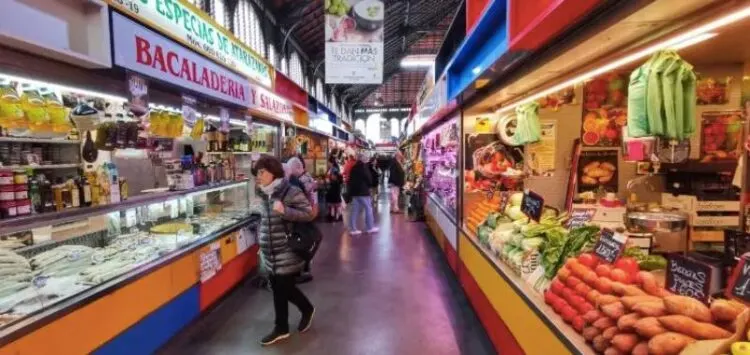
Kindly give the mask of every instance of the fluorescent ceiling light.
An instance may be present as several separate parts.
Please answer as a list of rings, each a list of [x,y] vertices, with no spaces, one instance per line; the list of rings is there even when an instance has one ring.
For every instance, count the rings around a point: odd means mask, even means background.
[[[750,5],[732,13],[668,39],[657,43],[634,53],[625,56],[596,69],[592,70],[574,78],[532,95],[521,100],[499,109],[495,113],[504,113],[514,109],[519,105],[533,101],[566,88],[583,81],[588,80],[615,69],[635,62],[643,59],[661,50],[667,49],[678,50],[707,40],[716,36],[717,34],[711,32],[717,29],[744,19],[750,16]]]
[[[74,93],[80,95],[101,98],[109,101],[120,102],[128,102],[124,97],[101,93],[79,88],[62,85],[26,78],[16,76],[2,73],[0,73],[0,79],[5,79],[22,83],[27,83],[37,87],[48,88],[55,91],[61,91]]]
[[[401,61],[401,66],[407,68],[431,67],[434,66],[435,60],[435,56],[423,55],[410,55],[405,57]]]

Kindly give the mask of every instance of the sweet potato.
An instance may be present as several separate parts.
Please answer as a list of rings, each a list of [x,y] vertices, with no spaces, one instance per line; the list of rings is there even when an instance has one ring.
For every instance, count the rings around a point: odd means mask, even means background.
[[[565,266],[564,266],[560,268],[557,274],[558,279],[562,282],[565,282],[571,275],[571,271]]]
[[[710,304],[710,309],[713,319],[720,321],[734,321],[740,313],[746,309],[744,305],[739,302],[721,299],[716,299]]]
[[[602,352],[607,348],[609,347],[610,343],[608,340],[604,339],[602,335],[598,335],[600,336],[595,337],[592,342],[592,345],[594,349],[600,352]]]
[[[637,320],[641,318],[639,314],[635,313],[630,313],[620,317],[617,321],[617,326],[621,331],[626,332],[632,331],[634,329],[633,326]]]
[[[684,296],[670,296],[664,298],[664,305],[668,313],[684,315],[692,318],[698,321],[703,322],[712,323],[712,318],[711,311],[699,300]]]
[[[633,324],[633,327],[636,332],[643,337],[647,338],[651,338],[657,335],[667,332],[668,331],[664,328],[656,317],[646,317],[640,319]]]
[[[612,295],[602,294],[597,298],[597,302],[596,304],[600,306],[605,305],[607,305],[612,303],[619,302],[619,297]]]
[[[696,341],[694,339],[682,334],[671,332],[667,332],[655,336],[648,341],[649,353],[653,355],[669,355],[678,354],[689,344]]]
[[[613,327],[608,328],[601,333],[602,336],[607,340],[611,340],[618,332],[619,331],[617,327],[615,326],[611,326]]]
[[[596,310],[593,310],[588,312],[583,315],[583,319],[588,323],[593,323],[604,316],[600,311]]]
[[[593,339],[601,334],[601,330],[595,327],[591,326],[584,328],[582,332],[582,335],[586,341],[593,341]]]
[[[628,285],[620,282],[612,282],[611,284],[613,292],[621,296],[644,296],[648,294],[636,286],[632,285]]]
[[[601,311],[607,316],[615,320],[617,320],[625,314],[625,308],[623,304],[619,301],[615,301],[615,302],[607,304],[600,306]]]
[[[659,286],[656,280],[654,275],[650,272],[646,271],[640,271],[638,274],[638,278],[640,281],[641,287],[647,294],[657,296]]]
[[[631,353],[633,355],[649,355],[648,342],[644,341],[641,341],[634,347]]]
[[[605,350],[603,354],[606,355],[625,355],[625,353],[621,352],[614,347],[611,347],[611,346],[606,349]]]
[[[657,301],[655,302],[646,302],[640,303],[635,305],[632,310],[645,317],[656,317],[666,315],[666,309],[663,301]]]
[[[627,309],[631,310],[636,304],[646,302],[661,302],[661,299],[655,296],[648,295],[644,296],[627,296],[621,297],[620,301],[624,304]]]
[[[627,354],[631,352],[638,342],[638,335],[631,333],[622,333],[614,336],[611,341],[611,345],[618,349],[621,352]]]
[[[598,297],[602,294],[598,291],[599,290],[593,289],[587,293],[586,298],[587,301],[593,304],[597,304]]]
[[[729,338],[733,334],[717,326],[709,323],[698,322],[691,318],[683,315],[670,315],[668,316],[663,316],[658,318],[659,321],[666,329],[686,335],[699,340],[706,339],[718,339]]]
[[[610,327],[615,326],[615,322],[611,319],[606,317],[602,317],[594,322],[593,323],[592,325],[597,328],[603,331]]]

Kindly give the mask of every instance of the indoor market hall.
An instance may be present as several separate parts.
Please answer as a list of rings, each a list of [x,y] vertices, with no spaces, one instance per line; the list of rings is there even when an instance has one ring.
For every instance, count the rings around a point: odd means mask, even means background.
[[[311,329],[303,334],[293,331],[290,338],[264,348],[258,341],[273,327],[274,312],[271,293],[258,285],[257,279],[247,279],[224,297],[204,315],[181,332],[158,352],[164,355],[211,354],[221,355],[242,354],[316,355],[340,354],[355,355],[412,354],[479,355],[496,353],[487,335],[439,247],[422,222],[409,222],[404,214],[390,214],[387,199],[381,194],[377,210],[377,223],[380,229],[377,233],[349,236],[343,222],[317,222],[325,238],[312,264],[313,280],[300,286],[317,308]],[[290,304],[290,324],[296,326],[300,316],[295,307]]]

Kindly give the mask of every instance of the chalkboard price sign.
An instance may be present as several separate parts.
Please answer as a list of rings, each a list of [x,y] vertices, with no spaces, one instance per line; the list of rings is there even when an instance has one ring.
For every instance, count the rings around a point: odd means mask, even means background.
[[[709,301],[712,274],[713,270],[711,266],[700,261],[678,254],[669,254],[668,261],[666,279],[666,288],[673,293],[694,298],[706,303]]]
[[[544,207],[544,200],[542,196],[528,189],[527,188],[524,192],[522,201],[521,206],[521,210],[525,215],[534,220],[538,222],[541,218]]]
[[[750,260],[750,253],[746,253],[741,256],[739,261],[733,272],[725,292],[725,295],[730,298],[736,299],[750,305],[750,263],[747,262]]]
[[[567,223],[568,228],[572,228],[584,226],[584,225],[592,220],[596,212],[596,208],[575,208],[570,212],[570,217]]]
[[[594,248],[594,253],[602,260],[610,264],[615,262],[625,248],[627,237],[606,228],[601,230],[601,235]]]

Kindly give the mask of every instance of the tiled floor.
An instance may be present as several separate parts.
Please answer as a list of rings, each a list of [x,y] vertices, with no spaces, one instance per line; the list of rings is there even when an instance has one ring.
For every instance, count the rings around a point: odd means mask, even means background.
[[[271,293],[255,288],[247,281],[211,311],[180,334],[162,349],[162,354],[259,354],[390,355],[493,354],[494,349],[439,250],[426,231],[424,224],[407,222],[402,215],[389,215],[386,201],[380,203],[379,223],[382,230],[377,234],[352,237],[345,233],[342,223],[321,223],[325,237],[313,265],[314,281],[301,287],[318,309],[312,329],[303,335],[294,333],[288,341],[266,348],[261,347],[257,341],[273,326],[273,311]],[[290,322],[294,330],[300,314],[290,305]]]

